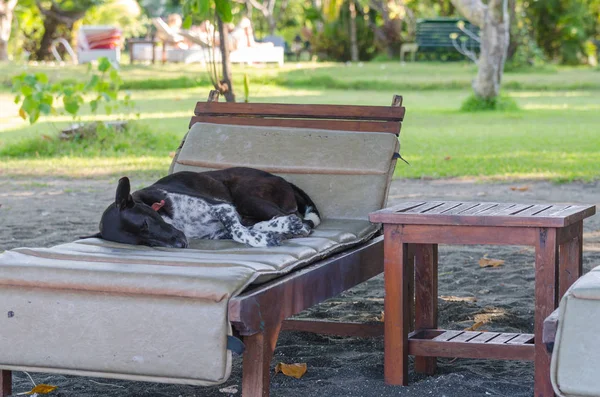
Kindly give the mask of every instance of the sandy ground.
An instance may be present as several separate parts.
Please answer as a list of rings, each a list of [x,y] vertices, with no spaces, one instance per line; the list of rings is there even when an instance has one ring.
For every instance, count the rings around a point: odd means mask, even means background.
[[[448,397],[483,396],[533,396],[533,368],[531,363],[458,359],[439,359],[439,370],[435,376],[427,377],[412,373],[409,387],[387,387],[383,380],[383,338],[366,339],[327,337],[304,333],[284,332],[280,337],[273,364],[277,362],[307,362],[309,371],[299,380],[277,375],[272,377],[271,396],[301,397],[318,396],[444,396]],[[533,332],[533,250],[525,247],[459,246],[441,246],[439,262],[439,294],[476,298],[476,302],[459,302],[439,301],[440,326],[451,329],[464,329],[474,323],[475,315],[485,313],[500,313],[481,328],[487,330]],[[47,246],[70,241],[79,236],[95,232],[100,215],[108,203],[113,199],[116,180],[15,179],[0,176],[0,250],[23,246]],[[470,181],[402,181],[393,182],[389,203],[413,199],[474,200],[508,202],[600,204],[600,183],[556,185],[544,182],[483,184]],[[223,386],[208,388],[39,374],[32,374],[35,381],[60,386],[50,395],[87,397],[106,396],[182,396],[226,396],[219,389],[228,386],[241,387],[241,366],[237,358],[232,376]],[[383,284],[381,275],[302,314],[306,317],[336,320],[374,320],[383,311]],[[600,264],[600,215],[584,221],[584,266],[586,270]],[[25,373],[15,372],[13,381],[15,393],[31,390],[31,384]],[[506,262],[498,268],[480,268],[477,261],[486,254],[491,258],[502,259]],[[139,188],[151,182],[147,180],[133,180],[133,188]],[[523,191],[510,189],[521,186]]]

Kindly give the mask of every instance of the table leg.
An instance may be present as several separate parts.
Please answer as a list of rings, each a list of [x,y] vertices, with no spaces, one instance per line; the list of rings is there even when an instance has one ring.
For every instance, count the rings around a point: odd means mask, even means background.
[[[583,243],[582,239],[583,231],[583,222],[581,221],[576,225],[577,229],[577,236],[573,239],[560,245],[559,252],[559,273],[558,277],[559,283],[558,301],[565,294],[567,290],[583,273],[582,258],[582,251]]]
[[[543,322],[546,317],[550,315],[557,305],[557,278],[559,246],[557,240],[557,230],[554,228],[539,228],[535,249],[535,297],[534,332],[535,338],[534,383],[534,397],[549,397],[554,396],[552,385],[550,379],[550,366],[551,356],[542,341],[543,326]]]
[[[408,385],[408,334],[410,326],[410,311],[408,293],[410,276],[409,271],[408,244],[403,243],[400,238],[400,225],[384,225],[384,271],[385,293],[384,307],[385,311],[384,332],[385,336],[384,347],[384,376],[386,384],[399,385]]]
[[[414,244],[415,262],[415,329],[436,329],[438,320],[438,244]],[[431,375],[435,373],[437,362],[437,357],[429,357],[415,356],[415,371]]]
[[[12,372],[8,370],[0,370],[0,397],[4,397],[8,396],[12,394]]]

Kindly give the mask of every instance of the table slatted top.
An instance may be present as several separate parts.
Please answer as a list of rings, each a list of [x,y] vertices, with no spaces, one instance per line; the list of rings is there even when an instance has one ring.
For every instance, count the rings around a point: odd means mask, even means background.
[[[374,212],[369,215],[370,221],[379,223],[396,224],[444,225],[485,226],[526,227],[564,227],[595,214],[596,210],[595,205],[536,204],[445,201],[414,201],[412,202],[404,202],[391,207]]]

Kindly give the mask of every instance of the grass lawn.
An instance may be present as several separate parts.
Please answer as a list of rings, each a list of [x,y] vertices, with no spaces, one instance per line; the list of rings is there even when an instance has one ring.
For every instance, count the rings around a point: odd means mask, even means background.
[[[282,68],[238,68],[233,72],[239,80],[246,71],[250,77],[250,101],[255,102],[358,104],[388,105],[394,93],[403,94],[407,112],[401,136],[401,154],[412,164],[398,163],[395,176],[410,178],[473,177],[484,179],[550,179],[556,181],[583,180],[588,181],[600,179],[600,74],[597,70],[578,68],[552,68],[539,72],[507,73],[504,92],[516,100],[522,110],[508,113],[462,113],[458,110],[462,101],[471,93],[469,86],[475,72],[474,66],[463,64],[420,64],[370,63],[362,67],[330,64],[290,64]],[[48,117],[31,127],[16,116],[18,110],[6,88],[0,94],[0,174],[19,175],[90,176],[130,174],[142,172],[160,175],[166,172],[173,151],[186,131],[195,101],[206,99],[210,86],[202,80],[206,74],[200,65],[125,66],[122,75],[125,81],[141,85],[151,80],[160,85],[192,75],[200,76],[192,88],[132,90],[139,117],[126,137],[101,143],[82,144],[60,143],[54,139],[60,129],[71,120],[65,116]],[[78,79],[85,75],[86,67],[51,68],[44,66],[34,69],[52,72],[55,79]],[[6,66],[0,65],[0,76],[7,76]]]

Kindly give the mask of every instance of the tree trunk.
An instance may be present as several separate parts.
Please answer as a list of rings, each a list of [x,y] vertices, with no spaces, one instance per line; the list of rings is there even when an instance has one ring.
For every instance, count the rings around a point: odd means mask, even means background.
[[[229,41],[228,32],[219,16],[217,16],[217,21],[220,38],[220,46],[223,77],[219,84],[219,86],[214,88],[219,90],[221,94],[225,96],[227,102],[235,102],[235,96],[232,81],[231,66],[229,50]]]
[[[350,22],[349,21],[350,28],[351,52],[351,62],[359,62],[359,55],[357,41],[357,36],[356,17],[357,13],[355,4],[353,0],[349,0]]]
[[[503,70],[509,44],[509,19],[507,0],[490,0],[487,6],[479,0],[451,0],[455,6],[471,23],[480,27],[481,31],[480,56],[478,62],[478,73],[473,83],[474,92],[479,98],[490,99],[496,97],[499,93]]]
[[[37,60],[43,60],[50,56],[50,47],[55,37],[55,35],[59,22],[50,17],[46,17],[44,20],[44,33],[41,40],[39,47],[34,55]]]
[[[10,37],[13,14],[13,11],[17,3],[17,0],[0,0],[0,61],[8,60],[8,41]]]

